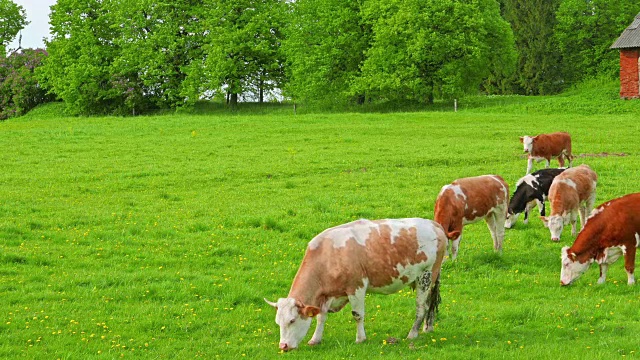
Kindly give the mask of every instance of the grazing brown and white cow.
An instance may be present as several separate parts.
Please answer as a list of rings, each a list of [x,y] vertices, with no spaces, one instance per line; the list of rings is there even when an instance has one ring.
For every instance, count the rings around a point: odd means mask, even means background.
[[[541,134],[533,137],[527,136],[520,137],[520,142],[523,144],[524,152],[529,154],[528,159],[528,164],[526,174],[531,172],[533,164],[533,160],[539,161],[546,160],[546,167],[549,168],[550,164],[550,159],[553,157],[557,157],[560,167],[564,167],[564,158],[569,159],[569,167],[571,167],[573,158],[571,151],[571,138],[569,134],[565,132],[555,132],[557,133]]]
[[[629,285],[635,284],[634,274],[636,250],[640,242],[640,193],[634,193],[604,203],[592,212],[587,223],[580,233],[571,247],[564,247],[561,252],[562,265],[561,270],[561,285],[569,285],[588,269],[591,263],[596,262],[600,265],[600,277],[597,284],[605,283],[608,266],[613,263],[623,254]]]
[[[542,216],[543,221],[550,231],[552,241],[559,241],[562,231],[564,225],[570,223],[572,227],[572,236],[576,236],[576,225],[578,213],[580,217],[581,227],[584,227],[587,220],[587,217],[594,205],[596,197],[597,174],[588,166],[583,164],[577,167],[568,169],[555,177],[549,190],[549,200],[551,207],[550,217]]]
[[[444,186],[437,197],[434,213],[434,220],[442,225],[448,237],[451,241],[451,259],[456,260],[463,226],[483,219],[487,222],[493,241],[495,251],[501,251],[505,231],[504,227],[507,214],[509,195],[508,185],[499,175],[485,175],[475,177],[463,178],[456,180],[450,184]]]
[[[317,315],[317,327],[308,345],[321,343],[327,312],[338,312],[349,301],[357,326],[356,343],[366,340],[364,327],[365,307],[365,296],[366,292],[392,294],[409,285],[417,288],[416,319],[407,338],[417,338],[420,325],[424,322],[424,331],[431,331],[440,299],[439,290],[439,276],[446,248],[447,238],[441,226],[431,220],[412,218],[408,219],[359,220],[325,230],[310,241],[287,298],[281,298],[276,302],[265,301],[277,309],[276,322],[280,327],[280,349],[286,351],[296,348],[309,329],[313,318]]]

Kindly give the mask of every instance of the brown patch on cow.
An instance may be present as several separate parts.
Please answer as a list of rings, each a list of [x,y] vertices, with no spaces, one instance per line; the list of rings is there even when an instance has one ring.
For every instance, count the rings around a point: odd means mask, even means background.
[[[624,255],[625,263],[625,269],[633,273],[635,265],[636,243],[636,234],[640,232],[640,193],[634,193],[607,202],[596,208],[603,210],[591,217],[578,235],[574,243],[568,250],[569,254],[575,254],[573,260],[577,260],[582,263],[592,260],[602,259],[605,249],[616,246],[625,246],[627,251]]]
[[[594,184],[597,180],[597,174],[586,165],[580,165],[580,166],[568,169],[564,171],[555,178],[550,188],[548,197],[550,202],[551,208],[550,216],[560,215],[578,208],[580,203],[587,200],[591,195],[594,190]],[[577,185],[575,189],[563,180],[570,180]]]
[[[369,227],[371,232],[364,246],[360,244],[353,238],[348,239],[343,247],[335,248],[333,242],[329,237],[320,242],[317,248],[307,250],[291,288],[289,296],[297,299],[301,299],[303,303],[318,305],[325,303],[328,298],[337,298],[355,294],[356,290],[364,286],[363,279],[368,278],[370,287],[374,288],[383,287],[390,284],[399,277],[398,265],[405,267],[409,265],[421,263],[428,260],[426,254],[420,251],[415,227],[400,229],[395,238],[391,237],[392,229],[382,221],[374,221],[378,226]],[[406,283],[410,280],[403,276],[402,281]],[[442,245],[441,253],[444,253],[444,245]]]
[[[487,216],[493,208],[501,204],[507,207],[508,203],[508,185],[500,176],[494,175],[485,175],[476,177],[464,178],[456,180],[450,186],[459,186],[467,199],[457,195],[451,187],[448,188],[441,192],[436,201],[434,213],[434,220],[443,226],[444,229],[448,234],[457,231],[462,231],[464,218],[468,222],[474,222]]]

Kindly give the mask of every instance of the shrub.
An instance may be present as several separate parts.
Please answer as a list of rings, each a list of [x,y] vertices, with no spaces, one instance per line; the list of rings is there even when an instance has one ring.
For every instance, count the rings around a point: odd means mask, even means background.
[[[47,52],[42,49],[24,49],[23,51],[11,53],[8,57],[0,59],[0,120],[4,120],[8,118],[23,115],[31,109],[40,104],[50,101],[54,99],[52,95],[47,94],[46,90],[41,87],[36,77],[35,69],[41,66],[43,59],[47,56]]]

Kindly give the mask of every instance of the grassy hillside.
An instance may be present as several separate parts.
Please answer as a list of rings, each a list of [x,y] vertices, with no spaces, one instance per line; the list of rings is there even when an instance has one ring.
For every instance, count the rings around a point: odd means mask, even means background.
[[[586,92],[550,98],[512,98],[472,99],[457,112],[443,111],[391,113],[314,113],[301,108],[296,117],[289,106],[243,110],[233,114],[220,110],[199,113],[125,118],[75,118],[61,116],[59,104],[43,106],[25,117],[0,123],[0,273],[0,358],[272,358],[345,358],[380,357],[424,359],[496,358],[605,358],[634,357],[638,351],[640,288],[627,286],[621,260],[611,267],[606,285],[596,286],[598,270],[595,266],[570,288],[559,287],[560,248],[574,241],[567,226],[559,243],[554,243],[538,218],[507,231],[503,255],[495,255],[485,223],[466,226],[457,261],[445,263],[442,282],[443,300],[435,331],[410,342],[404,339],[415,317],[414,294],[408,289],[394,296],[368,296],[366,317],[367,343],[355,344],[355,327],[348,309],[329,316],[323,344],[286,354],[278,354],[279,332],[272,309],[261,300],[285,297],[309,240],[325,228],[360,218],[432,217],[435,198],[442,186],[457,178],[490,173],[502,175],[512,187],[527,167],[517,136],[562,130],[572,133],[576,164],[587,163],[599,174],[598,203],[639,190],[638,103],[601,98]]]

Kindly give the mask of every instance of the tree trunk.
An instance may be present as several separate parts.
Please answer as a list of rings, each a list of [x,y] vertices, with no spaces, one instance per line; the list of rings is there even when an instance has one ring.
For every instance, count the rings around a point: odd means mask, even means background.
[[[238,94],[236,93],[231,93],[230,96],[229,104],[232,109],[236,109],[237,107],[238,98]]]
[[[264,85],[264,81],[262,79],[260,80],[259,81],[259,102],[261,105],[264,101],[264,88],[263,90]]]

